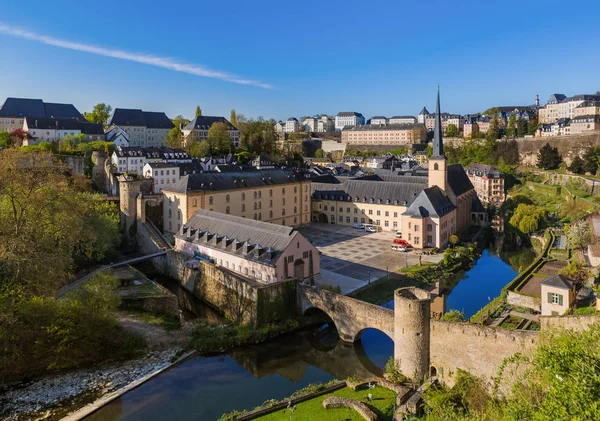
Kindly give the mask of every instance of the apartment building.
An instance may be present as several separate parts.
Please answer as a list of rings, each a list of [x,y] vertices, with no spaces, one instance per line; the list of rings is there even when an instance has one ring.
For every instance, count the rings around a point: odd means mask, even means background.
[[[170,233],[177,232],[197,210],[204,209],[254,220],[270,222],[278,225],[299,226],[310,221],[311,181],[295,171],[276,169],[268,170],[238,171],[219,173],[192,174],[183,177],[173,185],[163,188],[164,200],[164,212],[163,229]]]
[[[574,117],[570,121],[570,134],[578,134],[590,131],[596,130],[600,130],[600,114],[593,115],[582,115]]]
[[[150,112],[139,109],[128,109],[116,108],[113,112],[109,119],[108,126],[116,125],[129,134],[129,147],[162,147],[166,146],[167,133],[175,126],[164,112]]]
[[[25,122],[25,118],[29,117],[41,119],[45,118],[54,119],[73,119],[82,122],[86,122],[83,116],[72,104],[50,103],[46,103],[40,99],[12,98],[8,97],[0,109],[0,131],[12,132],[17,129],[23,129]]]
[[[574,116],[575,110],[578,106],[587,101],[600,101],[600,96],[587,94],[577,95],[568,98],[563,94],[552,94],[545,105],[539,109],[539,122],[543,124],[552,124],[561,119],[572,119]]]
[[[75,119],[63,119],[47,118],[25,117],[22,129],[30,135],[24,142],[24,146],[38,144],[42,142],[56,142],[68,136],[72,136],[84,134],[87,141],[98,141],[105,140],[105,135],[104,130],[101,124],[97,124],[85,122],[81,122]]]
[[[285,131],[285,125],[281,120],[277,122],[274,127],[276,132],[279,133],[284,133]]]
[[[294,277],[299,280],[314,279],[320,274],[320,252],[304,236],[291,227],[278,225],[228,214],[224,214],[207,210],[197,210],[175,235],[175,250],[189,255],[206,259],[221,267],[258,283],[268,284]]]
[[[299,123],[297,119],[292,117],[286,120],[285,129],[283,130],[287,133],[295,133],[299,131]]]
[[[417,120],[418,124],[422,124],[425,125],[427,116],[431,115],[430,114],[426,107],[423,107],[423,108],[418,115]]]
[[[365,119],[363,115],[359,113],[355,112],[339,112],[335,117],[335,122],[334,126],[336,131],[341,131],[345,127],[351,127],[363,125],[365,124]]]
[[[224,117],[212,116],[197,116],[187,125],[183,128],[184,142],[187,144],[196,141],[200,141],[207,138],[210,129],[214,123],[223,123],[227,128],[228,135],[231,139],[234,146],[238,148],[239,144],[240,133],[238,129],[234,126]]]
[[[397,125],[406,124],[415,124],[417,123],[417,119],[415,117],[411,116],[394,116],[390,118],[388,123],[391,124],[399,124]]]
[[[350,145],[380,145],[403,146],[416,143],[420,143],[426,140],[427,133],[424,126],[419,124],[407,124],[391,125],[383,126],[375,126],[371,125],[350,127],[342,130],[341,141]]]
[[[370,124],[373,125],[384,125],[388,124],[388,119],[384,116],[375,116],[370,119]]]
[[[466,171],[469,178],[474,187],[478,197],[483,203],[488,204],[500,205],[504,202],[505,198],[504,182],[505,174],[501,171],[490,165],[478,164],[472,164]]]
[[[315,117],[306,117],[302,122],[302,126],[304,131],[307,132],[317,132],[318,130],[318,119]]]
[[[111,157],[111,163],[114,168],[119,174],[128,173],[135,173],[141,176],[144,174],[144,166],[148,163],[159,163],[163,162],[182,163],[191,163],[192,159],[183,149],[163,148],[152,148],[130,147],[117,147]]]
[[[466,138],[470,138],[474,135],[478,133],[487,133],[489,127],[490,121],[488,116],[482,115],[476,115],[468,116],[468,115],[464,117],[463,136]]]
[[[144,164],[142,172],[144,178],[154,178],[154,187],[153,191],[156,193],[160,192],[164,188],[176,183],[180,178],[180,171],[179,164],[172,162],[149,162]]]
[[[329,115],[322,114],[319,118],[317,122],[317,132],[331,132],[335,131],[335,126],[334,119],[328,116]]]

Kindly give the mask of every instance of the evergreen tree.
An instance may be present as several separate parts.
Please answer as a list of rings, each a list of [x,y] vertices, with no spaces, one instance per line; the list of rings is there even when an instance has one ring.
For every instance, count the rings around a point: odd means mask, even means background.
[[[537,166],[541,168],[546,170],[557,169],[562,161],[562,159],[558,152],[558,148],[552,148],[548,142],[547,144],[543,146],[538,154],[538,159]]]
[[[528,121],[522,118],[517,119],[517,130],[516,128],[517,137],[523,137],[528,134]]]
[[[459,133],[457,126],[453,124],[449,124],[447,127],[446,132],[446,136],[451,137],[458,137]]]
[[[232,109],[230,115],[230,123],[237,128],[237,117],[235,109]]]
[[[592,146],[586,150],[583,156],[583,168],[584,172],[588,172],[594,175],[597,173],[598,167],[598,163],[600,160],[600,146]]]
[[[572,161],[570,166],[568,167],[569,171],[570,171],[577,174],[581,174],[585,173],[584,166],[584,161],[577,155]]]
[[[196,108],[195,115],[195,117],[198,117],[202,115],[202,112],[200,107],[199,104]]]

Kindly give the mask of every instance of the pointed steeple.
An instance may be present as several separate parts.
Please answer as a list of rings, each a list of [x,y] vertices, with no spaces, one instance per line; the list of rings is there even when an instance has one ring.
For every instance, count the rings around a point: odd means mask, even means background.
[[[440,91],[438,86],[437,100],[436,107],[435,125],[434,132],[434,141],[433,145],[432,158],[439,158],[444,157],[443,152],[442,126],[441,120],[440,105]]]

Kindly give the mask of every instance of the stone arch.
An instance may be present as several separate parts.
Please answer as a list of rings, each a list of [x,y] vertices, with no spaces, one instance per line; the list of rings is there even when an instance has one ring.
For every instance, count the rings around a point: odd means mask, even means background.
[[[353,343],[354,342],[356,342],[360,341],[362,335],[365,330],[369,329],[373,329],[378,331],[384,334],[390,339],[394,341],[393,333],[390,337],[390,333],[386,332],[378,327],[374,326],[366,326],[360,330],[355,334]]]
[[[437,376],[438,372],[437,368],[433,365],[431,365],[430,368],[429,377],[432,378]]]

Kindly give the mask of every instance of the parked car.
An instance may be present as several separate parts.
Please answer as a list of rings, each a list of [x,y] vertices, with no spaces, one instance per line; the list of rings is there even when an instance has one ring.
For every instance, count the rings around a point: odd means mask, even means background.
[[[392,246],[392,251],[405,252],[407,251],[406,247],[400,245],[394,244]]]
[[[354,223],[353,228],[356,229],[364,229],[364,225],[362,224]]]
[[[402,238],[402,234],[401,231],[397,231],[395,234],[395,238],[401,239]]]
[[[372,226],[367,226],[365,229],[366,232],[373,233],[377,232],[376,228]]]
[[[407,241],[403,239],[395,238],[393,241],[394,244],[398,244],[405,247],[409,247],[407,246],[409,245]]]

